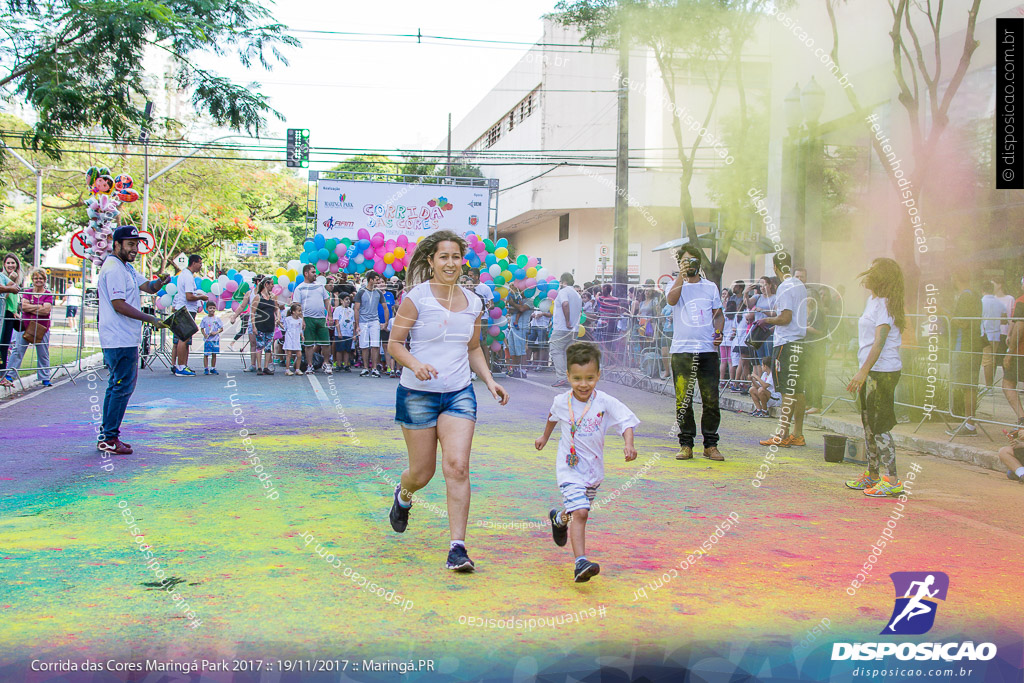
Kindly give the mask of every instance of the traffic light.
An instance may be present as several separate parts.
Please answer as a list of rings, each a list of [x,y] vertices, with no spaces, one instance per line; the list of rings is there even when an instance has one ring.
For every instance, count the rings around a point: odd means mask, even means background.
[[[286,162],[288,167],[298,167],[307,168],[309,164],[309,139],[310,133],[309,129],[287,129],[287,151]]]

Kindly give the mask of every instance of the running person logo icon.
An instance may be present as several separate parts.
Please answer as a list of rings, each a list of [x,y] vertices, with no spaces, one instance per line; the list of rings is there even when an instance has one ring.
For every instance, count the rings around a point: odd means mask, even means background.
[[[945,600],[949,585],[948,575],[942,572],[894,572],[890,576],[894,584],[896,596],[893,611],[886,626],[881,633],[885,635],[893,634],[916,635],[927,633],[933,627],[938,605],[937,600]]]

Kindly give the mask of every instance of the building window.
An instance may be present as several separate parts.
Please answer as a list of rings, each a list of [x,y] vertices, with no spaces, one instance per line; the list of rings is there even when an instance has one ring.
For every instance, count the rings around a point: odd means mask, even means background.
[[[502,127],[500,123],[491,128],[486,135],[485,147],[488,148],[492,147],[501,137],[502,133]]]
[[[538,91],[535,89],[516,105],[470,147],[472,149],[485,149],[493,147],[506,131],[510,132],[518,125],[533,114],[535,109],[535,97]]]
[[[569,235],[569,214],[565,214],[560,216],[559,221],[559,241],[564,241],[568,239]]]

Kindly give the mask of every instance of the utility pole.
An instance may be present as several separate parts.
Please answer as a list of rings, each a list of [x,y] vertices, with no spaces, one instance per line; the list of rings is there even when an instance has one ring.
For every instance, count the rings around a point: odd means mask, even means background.
[[[613,237],[613,270],[614,296],[620,299],[625,298],[628,279],[628,165],[629,158],[628,127],[628,100],[629,48],[626,30],[621,27],[618,61],[618,73],[619,77],[617,93],[618,103],[617,123],[616,176],[615,182],[616,188]]]
[[[447,151],[446,177],[451,177],[451,114],[449,112],[448,117]]]

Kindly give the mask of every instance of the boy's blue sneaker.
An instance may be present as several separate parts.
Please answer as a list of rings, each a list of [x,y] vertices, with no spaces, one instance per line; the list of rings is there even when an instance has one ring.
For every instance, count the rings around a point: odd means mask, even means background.
[[[395,532],[402,533],[406,530],[408,522],[411,506],[405,507],[399,505],[399,494],[401,487],[400,485],[395,487],[392,507],[389,513],[389,520]]]
[[[598,575],[600,571],[600,565],[585,559],[582,559],[577,561],[575,567],[575,582],[587,582],[594,576]]]
[[[455,572],[466,573],[474,571],[475,567],[473,561],[469,558],[465,546],[457,544],[450,549],[446,564],[446,568]]]
[[[208,368],[204,368],[204,375],[208,375],[210,374],[210,370]]]
[[[215,367],[210,369],[210,374],[214,375],[218,375],[219,374]]]
[[[561,547],[566,545],[567,541],[568,524],[560,525],[556,523],[556,519],[561,516],[561,512],[554,508],[549,511],[549,517],[551,524],[553,539],[556,545]]]
[[[47,387],[51,386],[51,384],[50,380],[42,380],[41,382],[42,386]]]

